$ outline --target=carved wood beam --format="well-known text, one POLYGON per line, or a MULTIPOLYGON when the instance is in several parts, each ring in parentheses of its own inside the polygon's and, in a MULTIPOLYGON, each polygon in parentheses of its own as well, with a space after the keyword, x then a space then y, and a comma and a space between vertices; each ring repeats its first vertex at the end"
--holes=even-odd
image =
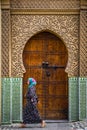
POLYGON ((38 14, 79 14, 80 10, 79 8, 77 9, 21 9, 23 8, 19 9, 15 8, 16 9, 11 9, 11 14, 35 14, 33 15, 38 14))
POLYGON ((81 0, 81 9, 87 9, 87 0, 81 0))
POLYGON ((1 0, 1 8, 4 9, 9 9, 10 7, 10 0, 1 0))

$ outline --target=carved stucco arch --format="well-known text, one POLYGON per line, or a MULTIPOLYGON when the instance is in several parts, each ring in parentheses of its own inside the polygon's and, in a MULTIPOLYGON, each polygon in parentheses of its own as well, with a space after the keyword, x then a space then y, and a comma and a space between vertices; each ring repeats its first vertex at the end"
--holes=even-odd
POLYGON ((22 56, 25 45, 29 39, 37 33, 44 30, 48 30, 61 38, 65 45, 68 51, 68 61, 66 69, 66 71, 68 74, 68 76, 76 76, 78 73, 78 16, 76 15, 13 15, 12 18, 12 76, 15 77, 22 77, 24 72, 25 72, 25 68, 24 68, 22 56))

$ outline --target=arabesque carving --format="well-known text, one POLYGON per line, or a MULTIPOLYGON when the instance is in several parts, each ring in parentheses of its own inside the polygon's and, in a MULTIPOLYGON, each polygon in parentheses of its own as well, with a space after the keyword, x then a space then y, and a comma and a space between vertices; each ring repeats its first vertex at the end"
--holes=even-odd
POLYGON ((87 10, 83 10, 85 11, 81 11, 80 18, 80 28, 81 26, 80 31, 80 76, 84 77, 85 76, 86 78, 87 74, 87 10))
POLYGON ((9 77, 9 33, 10 21, 9 23, 10 19, 9 21, 10 15, 9 10, 3 10, 2 13, 2 48, 1 46, 2 50, 2 54, 1 52, 2 59, 1 57, 1 73, 2 77, 9 77))
POLYGON ((78 24, 79 16, 77 15, 12 15, 11 19, 12 27, 12 76, 15 77, 22 77, 24 72, 25 72, 25 67, 24 69, 22 55, 25 45, 30 38, 37 33, 41 31, 48 30, 51 32, 52 32, 63 40, 64 44, 65 44, 68 51, 68 61, 66 71, 68 74, 68 76, 77 76, 78 74, 78 24))

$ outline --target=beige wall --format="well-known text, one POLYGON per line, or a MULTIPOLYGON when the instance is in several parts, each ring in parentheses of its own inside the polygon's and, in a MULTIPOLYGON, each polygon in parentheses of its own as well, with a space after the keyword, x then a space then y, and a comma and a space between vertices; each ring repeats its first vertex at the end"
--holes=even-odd
POLYGON ((0 125, 1 123, 1 0, 0 1, 0 125))
MULTIPOLYGON (((58 0, 57 3, 59 3, 59 4, 56 4, 55 0, 52 5, 52 8, 54 8, 54 11, 49 9, 51 9, 49 2, 50 0, 46 1, 46 2, 44 2, 43 9, 46 9, 44 11, 39 9, 41 9, 41 7, 38 7, 39 4, 35 4, 37 2, 34 0, 35 8, 36 10, 30 8, 30 9, 26 10, 26 7, 32 6, 32 8, 33 8, 33 5, 31 0, 28 0, 28 3, 25 2, 24 0, 22 0, 20 1, 20 4, 18 4, 18 1, 16 0, 16 3, 15 0, 0 0, 0 123, 1 123, 1 1, 2 1, 2 18, 4 22, 2 23, 4 25, 3 31, 2 31, 2 34, 4 34, 2 38, 3 39, 3 42, 2 43, 4 45, 4 48, 2 48, 3 51, 5 49, 5 52, 2 51, 2 60, 4 56, 4 60, 2 61, 2 68, 6 67, 7 68, 2 70, 3 77, 5 77, 8 76, 11 77, 11 41, 13 43, 13 48, 15 47, 15 49, 14 48, 12 53, 13 54, 12 57, 12 64, 14 64, 19 66, 14 66, 12 65, 13 68, 13 73, 12 73, 12 76, 16 77, 16 76, 20 77, 23 73, 25 71, 23 67, 23 63, 22 63, 22 51, 23 51, 23 46, 20 46, 22 42, 25 46, 26 42, 25 43, 26 39, 29 39, 35 33, 39 31, 42 31, 40 29, 49 29, 50 30, 52 28, 53 32, 55 32, 56 34, 60 34, 60 36, 64 39, 65 43, 68 43, 68 40, 70 44, 67 44, 67 48, 69 48, 70 55, 69 54, 70 58, 69 57, 70 60, 67 68, 67 72, 69 72, 69 75, 73 77, 73 76, 76 76, 77 69, 78 57, 76 58, 77 51, 75 51, 75 50, 78 50, 78 44, 75 44, 77 42, 78 43, 78 38, 79 36, 77 35, 78 29, 79 26, 82 26, 80 27, 80 44, 81 45, 80 48, 81 48, 81 53, 80 59, 81 59, 81 66, 80 66, 81 72, 80 72, 82 77, 87 76, 87 72, 85 71, 87 67, 87 64, 85 64, 87 60, 86 55, 87 55, 87 53, 85 49, 87 47, 86 41, 87 41, 86 33, 85 32, 86 31, 85 28, 87 25, 87 0, 77 0, 76 3, 72 2, 68 0, 65 1, 66 0, 60 1, 60 4, 58 0), (56 24, 56 21, 60 21, 61 19, 62 18, 62 22, 64 21, 64 23, 67 23, 68 22, 67 26, 64 26, 64 24, 61 23, 58 23, 60 25, 58 29, 58 25, 56 24), (15 33, 11 34, 10 26, 12 26, 12 31, 15 32, 15 33), (19 32, 18 32, 19 36, 17 35, 16 37, 15 35, 17 30, 17 28, 19 32), (31 30, 28 30, 28 28, 25 28, 27 26, 24 24, 27 23, 29 29, 31 28, 31 30), (68 32, 67 35, 63 31, 66 28, 66 32, 68 32), (19 56, 18 61, 17 61, 17 58, 15 58, 15 56, 19 56), (12 2, 11 6, 12 6, 10 11, 10 2, 12 2), (10 16, 12 21, 12 25, 10 23, 10 16), (80 15, 80 25, 79 25, 79 15, 80 15), (25 21, 25 23, 23 22, 23 24, 21 24, 21 22, 23 20, 25 21), (68 17, 70 13, 71 14, 70 18, 68 17), (3 64, 3 61, 5 61, 6 64, 3 64), (27 18, 27 14, 30 14, 27 18), (41 23, 37 26, 37 23, 41 23), (51 26, 50 23, 55 26, 51 26), (74 54, 75 56, 72 56, 71 54, 74 54), (15 18, 17 18, 17 22, 16 21, 15 18), (29 22, 29 17, 31 22, 29 22), (70 25, 68 21, 70 21, 70 25), (72 31, 71 31, 71 27, 72 27, 72 31), (25 32, 24 32, 24 28, 25 28, 25 32), (18 50, 16 49, 17 46, 18 50), (38 11, 37 8, 39 8, 38 11), (55 16, 52 16, 52 15, 55 15, 55 16), (44 22, 44 21, 47 21, 47 22, 44 22), (69 24, 69 27, 68 27, 68 24, 69 24), (19 25, 20 25, 20 28, 19 28, 19 25), (74 33, 73 33, 73 30, 74 30, 74 33), (73 37, 70 37, 70 36, 73 36, 73 37), (7 45, 7 48, 6 48, 6 45, 7 45), (85 52, 85 55, 84 55, 84 52, 85 52), (6 54, 5 56, 3 54, 6 54), (5 60, 5 59, 8 59, 8 60, 5 60), (19 61, 20 61, 20 64, 19 64, 19 61), (76 41, 75 43, 74 40, 76 41), (47 7, 47 5, 49 6, 47 7), (60 17, 61 15, 62 17, 60 17), (20 19, 22 19, 21 21, 20 19), (75 25, 74 27, 73 25, 75 25), (74 33, 76 33, 76 35, 74 33), (21 50, 19 51, 19 49, 21 50), (71 53, 73 51, 73 53, 71 53), (18 54, 16 52, 18 52, 18 54), (72 58, 74 59, 72 60, 72 58), (54 3, 55 3, 55 6, 54 3), (56 8, 57 8, 57 11, 56 8), (23 17, 22 14, 23 14, 23 17), (41 14, 42 14, 42 17, 41 14), (70 30, 69 27, 70 27, 70 30), (75 49, 75 50, 72 49, 75 49), (73 65, 72 62, 73 62, 73 65), (61 3, 62 2, 62 4, 61 3), (58 15, 59 14, 59 16, 58 15), (19 48, 18 47, 19 46, 19 48)), ((39 1, 39 2, 42 1, 42 2, 46 0, 36 0, 39 1)))
POLYGON ((7 0, 2 0, 2 21, 3 26, 2 33, 2 40, 3 38, 2 45, 3 45, 2 52, 2 77, 23 77, 23 73, 25 73, 25 69, 23 63, 22 55, 24 47, 27 41, 32 36, 38 32, 46 29, 52 31, 60 36, 67 45, 69 58, 67 66, 66 71, 70 77, 78 76, 78 67, 79 67, 78 63, 78 59, 80 60, 81 58, 81 63, 80 70, 81 68, 80 74, 82 77, 87 76, 87 72, 85 71, 87 67, 87 64, 85 64, 87 60, 86 56, 87 54, 86 50, 85 49, 87 45, 86 43, 87 39, 86 36, 85 29, 87 22, 86 23, 87 16, 86 18, 87 10, 87 0, 79 0, 72 2, 69 0, 65 0, 59 1, 55 0, 52 4, 51 2, 51 7, 49 6, 50 0, 44 1, 46 0, 37 0, 37 1, 41 3, 37 4, 36 5, 36 0, 32 1, 31 0, 27 0, 26 2, 23 0, 20 1, 20 4, 18 4, 18 0, 7 0), (78 45, 79 41, 81 44, 81 55, 79 59, 78 57, 78 45), (79 26, 81 26, 81 31, 79 35, 79 32, 79 26), (81 20, 79 23, 79 18, 81 15, 81 20), (70 24, 66 24, 69 20, 70 24), (80 35, 81 39, 80 41, 79 37, 80 35), (55 19, 53 18, 55 15, 55 19), (21 20, 23 21, 25 22, 21 22, 21 20), (66 32, 68 33, 64 33, 64 31, 66 32), (18 35, 14 34, 18 33, 18 35), (62 19, 62 22, 58 22, 61 21, 62 19), (65 22, 64 23, 64 24, 61 23, 65 22), (9 22, 12 21, 11 23, 9 22), (83 44, 84 41, 84 46, 83 44), (23 44, 22 46, 20 45, 23 44), (85 51, 85 56, 84 54, 85 51))

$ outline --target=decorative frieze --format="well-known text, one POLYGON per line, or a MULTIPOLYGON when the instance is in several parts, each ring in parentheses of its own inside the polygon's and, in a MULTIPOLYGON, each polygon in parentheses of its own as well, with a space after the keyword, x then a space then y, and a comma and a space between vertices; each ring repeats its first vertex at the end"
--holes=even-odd
POLYGON ((68 74, 68 76, 74 76, 78 75, 78 22, 79 18, 78 15, 12 15, 11 19, 12 27, 12 76, 23 76, 23 74, 25 71, 25 69, 23 65, 22 52, 23 54, 24 47, 27 42, 32 36, 41 31, 45 31, 47 30, 50 32, 52 32, 62 39, 64 43, 65 44, 68 51, 68 61, 66 71, 68 74))
POLYGON ((75 9, 80 7, 80 0, 20 0, 22 1, 18 0, 11 0, 11 8, 22 8, 29 9, 27 8, 32 9, 75 9))
POLYGON ((2 13, 2 48, 1 46, 2 50, 2 53, 1 51, 2 56, 1 61, 2 59, 1 63, 2 67, 1 68, 2 72, 1 70, 2 76, 3 77, 8 77, 9 75, 9 33, 10 29, 9 31, 10 24, 10 20, 9 17, 10 19, 10 14, 9 10, 3 10, 2 13))
POLYGON ((82 12, 81 10, 80 17, 80 76, 87 76, 87 10, 83 10, 82 12))

